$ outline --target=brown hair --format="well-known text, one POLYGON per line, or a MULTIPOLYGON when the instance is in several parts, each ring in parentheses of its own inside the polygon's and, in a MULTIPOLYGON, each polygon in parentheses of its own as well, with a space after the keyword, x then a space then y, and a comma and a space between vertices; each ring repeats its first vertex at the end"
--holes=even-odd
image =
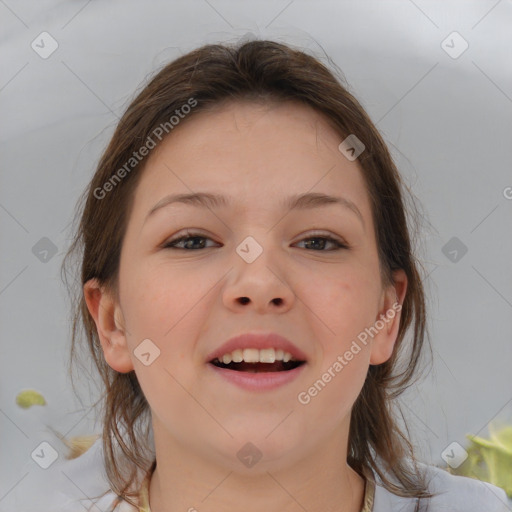
POLYGON ((84 300, 82 287, 90 279, 97 278, 104 287, 117 295, 118 274, 121 246, 133 203, 134 193, 146 161, 134 162, 129 159, 150 139, 154 140, 157 127, 166 126, 171 134, 170 118, 185 105, 195 103, 187 118, 227 101, 245 100, 301 102, 321 113, 342 138, 354 133, 367 148, 358 159, 367 187, 371 203, 383 284, 391 284, 393 269, 404 269, 408 279, 407 293, 402 308, 398 336, 392 356, 386 363, 369 367, 365 383, 352 409, 349 439, 348 463, 356 472, 368 476, 374 470, 388 490, 398 495, 418 498, 428 496, 426 485, 416 463, 412 445, 397 423, 395 416, 396 399, 412 382, 417 373, 422 347, 428 338, 425 297, 416 259, 412 251, 403 195, 406 188, 380 134, 360 104, 335 75, 316 58, 278 42, 256 40, 236 45, 205 45, 170 63, 157 73, 129 106, 120 121, 89 185, 82 197, 79 210, 80 220, 70 248, 63 262, 63 272, 72 254, 78 254, 81 265, 80 289, 76 290, 73 312, 71 363, 76 362, 81 326, 85 332, 88 350, 103 381, 103 442, 106 472, 113 491, 132 503, 137 491, 131 485, 139 470, 145 473, 153 462, 149 439, 150 433, 149 408, 134 371, 124 374, 112 370, 105 361, 94 322, 84 300), (412 324, 412 338, 404 342, 405 333, 412 324), (103 193, 108 188, 108 197, 100 198, 103 193), (113 182, 115 175, 123 178, 113 182), (105 188, 109 179, 112 186, 105 188))

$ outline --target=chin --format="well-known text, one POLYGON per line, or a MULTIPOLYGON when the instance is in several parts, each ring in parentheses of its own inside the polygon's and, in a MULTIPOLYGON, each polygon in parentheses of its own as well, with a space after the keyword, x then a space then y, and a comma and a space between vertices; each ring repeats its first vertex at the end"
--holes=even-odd
POLYGON ((242 432, 232 432, 234 437, 214 444, 213 449, 216 452, 214 456, 220 464, 230 471, 249 476, 263 475, 267 472, 277 471, 288 467, 302 458, 303 440, 294 438, 286 435, 286 428, 279 432, 280 427, 276 428, 275 422, 272 428, 266 428, 262 430, 248 429, 242 432), (268 435, 274 428, 274 432, 268 435))

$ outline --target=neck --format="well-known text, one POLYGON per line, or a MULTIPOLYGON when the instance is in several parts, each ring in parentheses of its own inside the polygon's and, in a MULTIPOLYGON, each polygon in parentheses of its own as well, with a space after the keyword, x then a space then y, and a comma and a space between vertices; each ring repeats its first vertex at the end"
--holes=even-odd
POLYGON ((364 479, 346 464, 347 453, 348 425, 345 433, 335 435, 320 447, 313 447, 311 451, 288 465, 278 458, 255 471, 261 463, 255 465, 250 473, 237 473, 238 466, 229 467, 207 458, 191 449, 186 449, 182 443, 177 443, 154 421, 154 432, 157 466, 150 481, 149 496, 151 512, 199 512, 208 511, 238 512, 242 509, 246 512, 278 512, 359 512, 362 508, 364 492, 364 479))

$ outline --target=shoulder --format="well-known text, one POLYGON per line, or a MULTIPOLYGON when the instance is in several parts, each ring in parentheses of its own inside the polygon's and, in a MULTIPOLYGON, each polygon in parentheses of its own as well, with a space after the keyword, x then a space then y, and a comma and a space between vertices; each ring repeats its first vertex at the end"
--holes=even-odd
POLYGON ((431 500, 432 506, 432 510, 460 512, 478 512, 482 511, 491 512, 498 512, 511 511, 507 504, 507 497, 504 490, 489 483, 475 479, 461 476, 456 476, 449 473, 445 470, 432 466, 421 465, 426 473, 429 491, 435 495, 431 500))
MULTIPOLYGON (((512 510, 507 504, 507 497, 504 490, 489 483, 466 477, 452 475, 445 470, 434 466, 419 464, 420 470, 424 472, 428 490, 434 496, 429 500, 421 500, 418 511, 424 512, 509 512, 512 510)), ((392 511, 411 512, 415 511, 419 501, 414 498, 403 498, 395 495, 385 489, 377 480, 373 512, 385 512, 392 511)))

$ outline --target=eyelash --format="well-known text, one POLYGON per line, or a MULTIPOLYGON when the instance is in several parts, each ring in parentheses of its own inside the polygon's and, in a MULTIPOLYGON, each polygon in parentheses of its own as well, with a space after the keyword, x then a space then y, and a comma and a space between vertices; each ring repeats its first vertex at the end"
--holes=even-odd
MULTIPOLYGON (((199 233, 187 231, 185 236, 178 237, 165 243, 162 247, 164 248, 182 250, 187 250, 191 251, 205 249, 210 247, 204 247, 197 249, 186 249, 182 247, 176 247, 176 244, 180 242, 196 238, 211 240, 212 239, 199 233)), ((335 248, 328 251, 322 250, 313 252, 330 252, 339 250, 344 249, 349 249, 348 245, 331 236, 327 235, 317 235, 313 234, 313 235, 306 238, 301 239, 300 242, 304 241, 315 240, 325 240, 334 244, 335 248)))

